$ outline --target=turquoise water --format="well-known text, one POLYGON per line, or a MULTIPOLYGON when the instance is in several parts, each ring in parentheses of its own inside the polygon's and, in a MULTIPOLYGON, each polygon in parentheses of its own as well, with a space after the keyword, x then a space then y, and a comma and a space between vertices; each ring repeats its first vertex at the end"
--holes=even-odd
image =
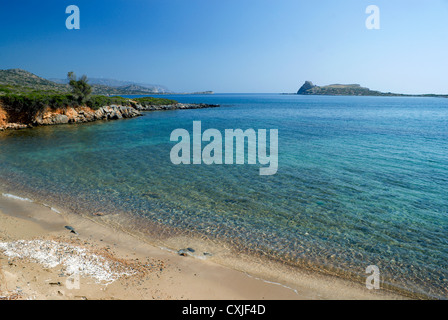
POLYGON ((179 101, 221 104, 222 108, 212 109, 151 112, 140 118, 78 125, 53 126, 0 134, 0 176, 5 190, 24 190, 44 199, 49 199, 79 213, 114 212, 129 218, 140 217, 149 223, 201 234, 210 238, 226 240, 239 249, 269 256, 294 265, 318 265, 348 276, 366 276, 365 270, 368 265, 378 265, 385 284, 434 298, 448 299, 448 99, 375 97, 318 97, 314 96, 217 94, 208 96, 172 96, 179 101), (175 143, 169 141, 173 129, 184 128, 191 132, 193 121, 202 121, 202 129, 279 129, 279 169, 275 176, 259 176, 260 165, 173 165, 170 160, 170 152, 175 143))

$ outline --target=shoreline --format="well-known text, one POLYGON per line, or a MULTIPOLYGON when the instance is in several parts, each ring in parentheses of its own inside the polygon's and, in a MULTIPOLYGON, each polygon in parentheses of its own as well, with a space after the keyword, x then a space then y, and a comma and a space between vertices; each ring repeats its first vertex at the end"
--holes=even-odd
MULTIPOLYGON (((220 254, 225 249, 216 247, 210 250, 219 254, 208 256, 202 256, 198 253, 211 248, 199 239, 172 236, 167 243, 171 245, 164 247, 151 242, 103 220, 65 212, 48 204, 41 204, 30 199, 12 194, 0 193, 0 244, 10 243, 10 246, 20 240, 31 241, 56 241, 65 245, 87 246, 95 252, 107 252, 107 259, 113 261, 122 261, 124 266, 133 265, 142 273, 133 276, 120 278, 107 285, 95 283, 90 276, 81 276, 81 288, 77 290, 69 290, 64 285, 67 280, 67 275, 61 277, 61 265, 50 269, 27 259, 7 257, 0 245, 0 296, 5 297, 5 291, 19 299, 80 299, 185 300, 193 299, 206 300, 328 300, 409 299, 399 294, 385 290, 367 290, 365 284, 286 266, 279 263, 266 261, 242 254, 237 257, 230 254, 220 254), (181 243, 191 245, 197 253, 180 255, 177 249, 181 243), (136 266, 143 261, 157 261, 156 265, 163 265, 160 269, 154 270, 144 265, 136 266), (71 232, 66 226, 74 229, 76 233, 71 232)), ((30 241, 24 246, 32 246, 30 241)), ((66 259, 70 254, 62 254, 66 259)))
POLYGON ((104 106, 96 110, 85 106, 71 107, 55 109, 47 108, 40 114, 36 116, 32 123, 23 123, 9 122, 8 118, 8 114, 4 109, 0 100, 0 131, 30 129, 36 127, 52 125, 73 124, 79 124, 100 121, 105 121, 135 118, 143 115, 142 112, 162 111, 195 109, 216 108, 221 105, 206 104, 202 103, 179 103, 164 105, 140 104, 130 99, 131 106, 116 105, 104 106))

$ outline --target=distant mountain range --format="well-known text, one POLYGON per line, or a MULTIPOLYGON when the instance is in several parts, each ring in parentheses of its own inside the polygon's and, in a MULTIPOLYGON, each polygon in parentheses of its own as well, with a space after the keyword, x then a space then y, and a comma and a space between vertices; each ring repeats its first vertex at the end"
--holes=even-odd
POLYGON ((448 95, 427 94, 419 95, 415 95, 401 94, 388 92, 386 93, 378 91, 370 90, 369 88, 363 87, 358 84, 336 84, 324 86, 318 86, 314 85, 311 81, 306 81, 298 91, 297 94, 300 95, 330 95, 353 96, 398 96, 421 97, 448 97, 448 95))
MULTIPOLYGON (((68 84, 68 80, 62 79, 46 79, 24 70, 20 69, 9 69, 7 70, 0 70, 0 85, 3 87, 2 92, 28 92, 33 90, 46 91, 68 92, 72 91, 68 84)), ((89 78, 89 83, 92 87, 92 93, 99 95, 136 95, 159 94, 171 93, 166 87, 158 85, 147 85, 109 79, 105 79, 89 78)))

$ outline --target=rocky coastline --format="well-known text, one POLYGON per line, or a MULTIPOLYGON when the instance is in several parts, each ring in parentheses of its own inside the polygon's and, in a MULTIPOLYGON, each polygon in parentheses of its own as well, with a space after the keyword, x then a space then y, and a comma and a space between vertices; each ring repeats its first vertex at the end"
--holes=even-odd
POLYGON ((219 105, 207 104, 190 104, 176 103, 178 104, 162 105, 148 105, 134 104, 133 107, 134 108, 139 111, 156 111, 169 110, 190 109, 211 108, 219 107, 219 105))
POLYGON ((131 101, 131 106, 116 105, 104 106, 96 110, 88 107, 70 107, 62 109, 47 109, 37 115, 31 123, 22 123, 8 122, 8 113, 0 106, 0 131, 9 130, 16 130, 40 126, 83 123, 105 120, 114 120, 139 117, 144 112, 156 111, 194 109, 209 108, 219 107, 219 105, 205 104, 187 104, 179 103, 168 105, 142 105, 131 101))

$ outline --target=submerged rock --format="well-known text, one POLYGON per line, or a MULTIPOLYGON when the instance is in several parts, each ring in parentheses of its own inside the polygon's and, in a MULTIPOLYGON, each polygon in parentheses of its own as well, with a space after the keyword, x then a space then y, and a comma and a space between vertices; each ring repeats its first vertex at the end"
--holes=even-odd
POLYGON ((73 227, 69 226, 65 226, 65 228, 71 232, 71 233, 78 234, 73 227))

